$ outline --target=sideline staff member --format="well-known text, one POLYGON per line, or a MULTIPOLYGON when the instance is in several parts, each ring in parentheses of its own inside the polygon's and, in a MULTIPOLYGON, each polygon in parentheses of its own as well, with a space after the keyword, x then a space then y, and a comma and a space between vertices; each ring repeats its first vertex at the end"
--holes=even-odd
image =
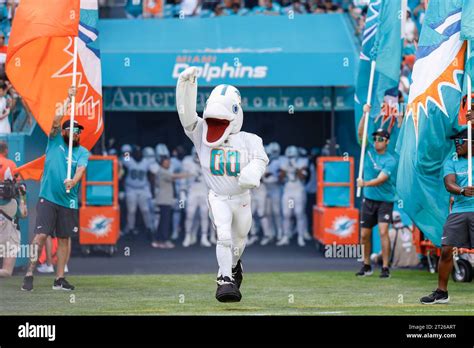
POLYGON ((38 260, 38 256, 48 236, 55 234, 58 239, 57 260, 57 273, 53 285, 53 290, 74 290, 74 286, 69 283, 64 277, 64 270, 68 257, 68 247, 72 233, 77 233, 79 228, 78 209, 78 190, 81 179, 86 169, 90 154, 87 149, 79 145, 81 132, 84 128, 76 120, 72 125, 69 119, 64 122, 61 129, 61 122, 72 98, 76 93, 76 89, 71 86, 63 112, 59 111, 54 120, 46 151, 46 158, 37 207, 37 216, 35 234, 32 244, 36 255, 32 255, 24 281, 21 289, 25 291, 33 291, 33 273, 38 260), (69 141, 70 127, 73 127, 72 174, 72 179, 67 180, 68 147, 69 141))
POLYGON ((474 186, 468 186, 468 162, 467 157, 468 149, 467 128, 450 138, 454 140, 457 156, 448 158, 444 165, 444 182, 446 190, 453 195, 454 199, 451 211, 443 228, 443 235, 441 240, 442 246, 441 255, 438 266, 438 288, 429 295, 421 298, 420 301, 423 304, 444 304, 449 302, 449 298, 447 288, 449 276, 453 268, 453 247, 474 249, 474 186))
MULTIPOLYGON (((387 130, 380 128, 375 131, 372 135, 374 141, 373 145, 368 144, 365 156, 364 171, 364 179, 357 179, 357 186, 364 187, 363 193, 364 197, 362 206, 361 219, 361 241, 364 249, 364 263, 360 271, 355 274, 358 276, 368 276, 373 274, 372 268, 370 264, 371 244, 372 229, 376 224, 378 226, 381 239, 383 264, 380 278, 390 278, 389 266, 390 248, 389 229, 389 225, 392 221, 393 203, 395 200, 395 189, 393 177, 394 177, 397 164, 395 158, 387 151, 390 135, 387 130)), ((370 111, 370 106, 364 105, 364 115, 359 122, 358 133, 359 142, 362 142, 365 115, 370 111)))

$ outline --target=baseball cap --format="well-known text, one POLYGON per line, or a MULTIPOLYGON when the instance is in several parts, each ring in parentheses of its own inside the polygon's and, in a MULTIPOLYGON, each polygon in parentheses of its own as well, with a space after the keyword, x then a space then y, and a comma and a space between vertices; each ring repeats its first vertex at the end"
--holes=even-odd
MULTIPOLYGON (((70 124, 71 124, 70 120, 68 120, 64 122, 62 126, 62 129, 65 130, 70 128, 70 124)), ((74 120, 74 128, 80 128, 78 129, 83 130, 84 128, 83 126, 78 123, 78 122, 74 120)))
POLYGON ((378 129, 372 133, 372 136, 377 135, 383 136, 384 137, 388 139, 390 138, 390 133, 386 130, 382 128, 380 128, 378 129))
POLYGON ((468 134, 467 134, 468 132, 466 127, 465 129, 464 129, 460 131, 456 134, 450 137, 450 139, 467 138, 468 134))

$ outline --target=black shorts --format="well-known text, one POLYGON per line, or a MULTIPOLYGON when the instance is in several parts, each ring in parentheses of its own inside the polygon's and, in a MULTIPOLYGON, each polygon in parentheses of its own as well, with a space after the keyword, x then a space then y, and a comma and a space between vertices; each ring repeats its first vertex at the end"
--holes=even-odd
POLYGON ((443 246, 450 246, 462 248, 474 248, 474 212, 467 212, 465 213, 454 213, 449 215, 443 227, 443 234, 441 242, 443 246))
POLYGON ((376 201, 364 197, 362 205, 361 218, 360 225, 364 228, 372 228, 379 223, 392 223, 393 202, 376 201))
POLYGON ((35 234, 46 234, 53 237, 64 238, 70 238, 71 236, 79 231, 79 214, 77 209, 68 208, 58 205, 43 198, 39 198, 36 208, 37 215, 36 220, 35 234))

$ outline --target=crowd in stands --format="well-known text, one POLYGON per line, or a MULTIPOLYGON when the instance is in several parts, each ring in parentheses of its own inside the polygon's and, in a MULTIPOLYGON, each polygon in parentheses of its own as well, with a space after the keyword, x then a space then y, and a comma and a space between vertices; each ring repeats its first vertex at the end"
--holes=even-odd
MULTIPOLYGON (((306 14, 349 13, 355 25, 357 35, 362 35, 368 7, 370 0, 99 0, 102 18, 128 18, 132 19, 145 18, 176 18, 199 17, 203 18, 239 15, 284 15, 288 16, 306 14)), ((427 0, 408 0, 409 13, 406 28, 408 41, 415 41, 420 30, 426 8, 427 0)))
POLYGON ((25 104, 7 78, 5 71, 5 66, 8 44, 12 21, 15 15, 15 12, 20 0, 0 0, 0 136, 14 132, 28 132, 31 128, 33 124, 33 120, 30 113, 28 112, 25 104))
POLYGON ((112 14, 103 12, 103 17, 117 17, 124 16, 128 18, 174 18, 197 17, 211 17, 241 15, 292 15, 314 13, 341 13, 351 11, 354 6, 353 0, 100 0, 103 7, 123 7, 124 11, 123 16, 119 13, 112 14))
MULTIPOLYGON (((415 56, 417 45, 418 47, 419 35, 423 22, 427 6, 427 0, 409 0, 406 16, 405 27, 405 35, 403 47, 400 81, 399 86, 399 98, 402 103, 408 100, 409 87, 412 81, 411 76, 416 57, 415 56)), ((361 39, 363 34, 368 8, 368 6, 361 1, 356 5, 354 0, 354 5, 351 9, 350 13, 355 24, 356 35, 361 39)))

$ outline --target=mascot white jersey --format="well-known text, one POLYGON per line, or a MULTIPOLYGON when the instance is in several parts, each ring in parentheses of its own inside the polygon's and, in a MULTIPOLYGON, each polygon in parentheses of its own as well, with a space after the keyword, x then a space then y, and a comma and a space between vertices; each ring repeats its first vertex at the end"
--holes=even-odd
POLYGON ((242 278, 242 265, 240 259, 245 247, 246 240, 252 221, 249 190, 258 186, 268 163, 268 158, 264 149, 262 139, 256 135, 241 131, 243 116, 240 93, 235 87, 228 85, 220 85, 214 88, 207 101, 202 118, 198 117, 196 110, 197 96, 197 69, 191 66, 180 74, 177 85, 176 100, 179 117, 186 134, 194 144, 200 161, 205 181, 209 189, 208 200, 211 218, 217 233, 217 257, 219 266, 216 297, 220 302, 237 302, 242 298, 239 289, 242 278))

